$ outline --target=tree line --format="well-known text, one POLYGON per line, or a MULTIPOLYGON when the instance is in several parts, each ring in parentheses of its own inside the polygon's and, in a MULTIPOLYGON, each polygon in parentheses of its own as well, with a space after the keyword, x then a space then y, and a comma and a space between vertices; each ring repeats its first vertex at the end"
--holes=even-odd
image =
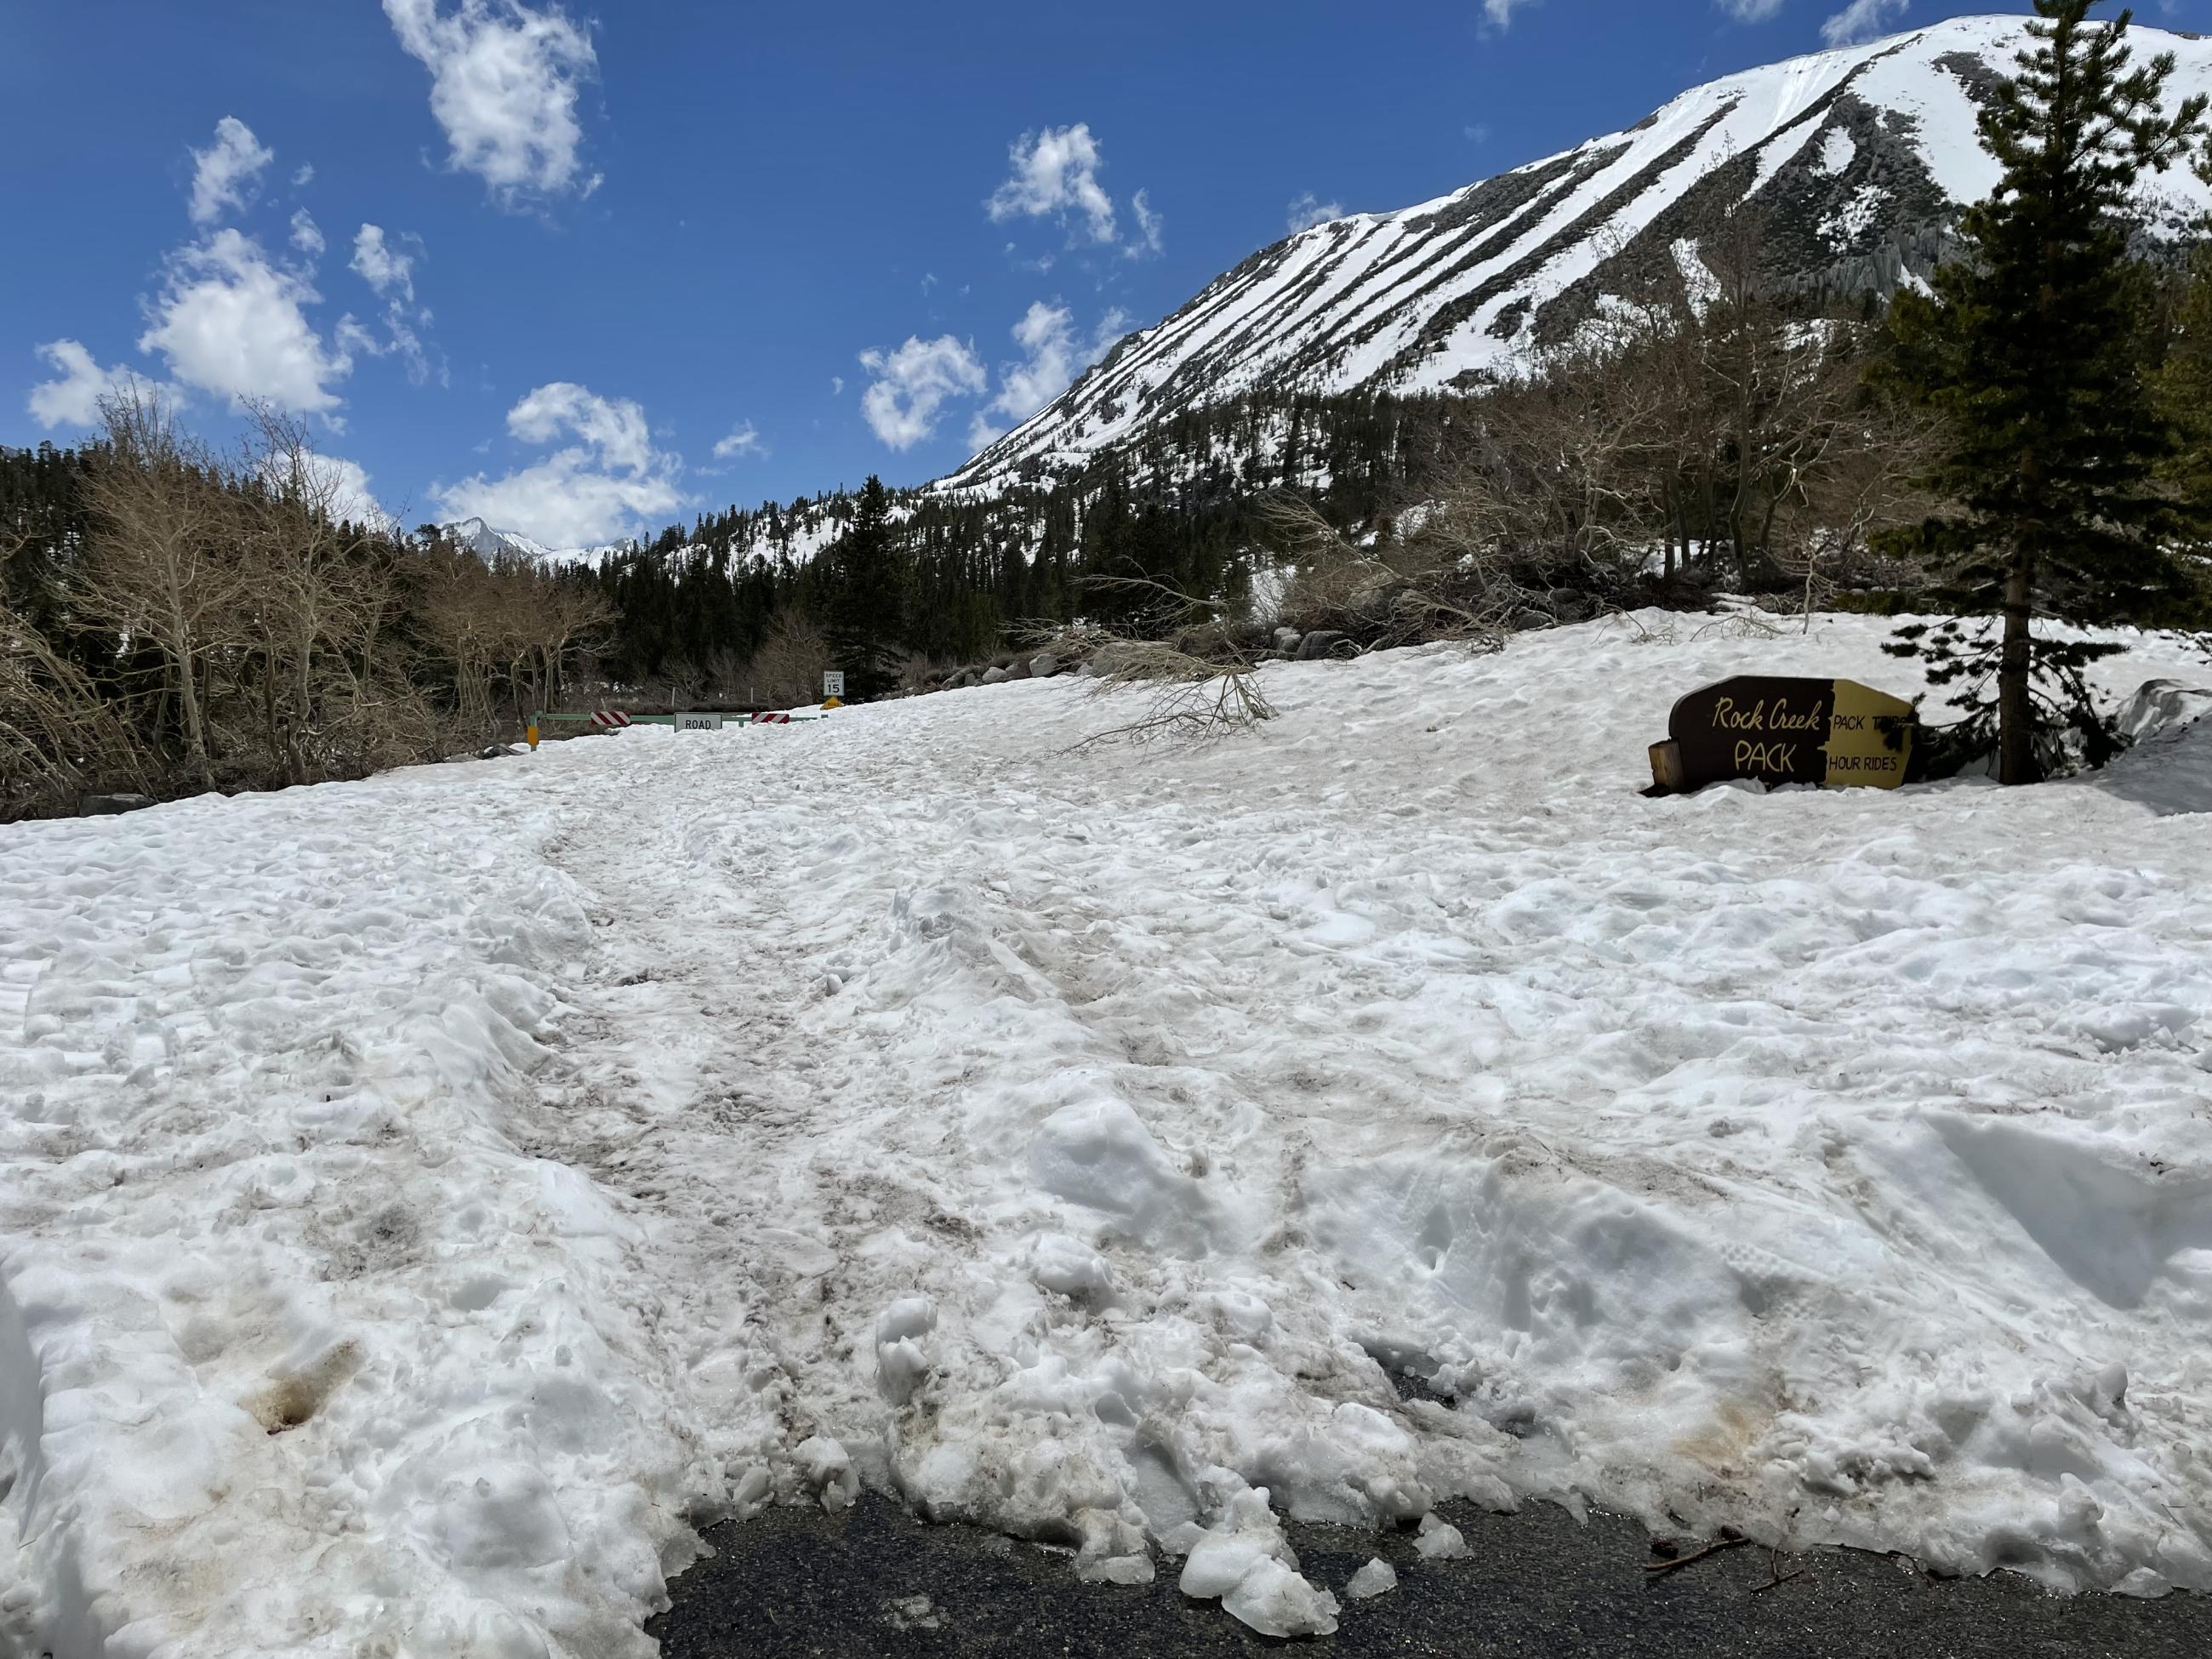
POLYGON ((484 562, 441 537, 408 538, 345 516, 342 474, 316 453, 302 424, 268 409, 253 412, 246 441, 222 453, 191 435, 160 398, 127 391, 109 401, 102 440, 79 449, 0 453, 0 817, 69 810, 90 790, 175 794, 201 790, 271 787, 351 776, 489 740, 522 709, 557 696, 580 644, 608 620, 606 603, 593 589, 516 558, 484 562))
POLYGON ((1372 645, 1576 619, 1612 605, 1700 603, 1721 587, 1806 611, 1831 604, 1953 617, 1902 628, 1894 644, 1959 702, 1960 752, 1988 752, 2014 781, 2112 750, 2082 676, 2103 647, 2036 628, 2039 617, 2205 629, 2212 493, 2212 261, 2182 264, 2134 233, 2130 193, 2144 172, 2202 162, 2203 100, 2166 105, 2170 62, 2130 63, 2125 23, 2092 21, 2094 0, 2039 0, 2034 46, 1984 109, 1982 141, 2005 169, 1996 196, 1968 213, 1935 282, 1879 313, 1819 310, 1770 267, 1759 214, 1740 209, 1683 268, 1615 298, 1572 341, 1467 397, 1255 393, 1178 413, 1068 472, 1030 471, 982 491, 860 489, 708 514, 568 570, 473 554, 441 531, 349 522, 338 485, 298 422, 261 410, 239 450, 214 453, 155 400, 122 397, 96 443, 0 453, 0 814, 65 809, 86 788, 246 788, 349 775, 509 735, 527 711, 606 698, 730 703, 799 702, 836 665, 855 696, 877 696, 1072 627, 1154 637, 1192 629, 1249 656, 1273 620, 1247 605, 1260 577, 1299 622, 1372 645))

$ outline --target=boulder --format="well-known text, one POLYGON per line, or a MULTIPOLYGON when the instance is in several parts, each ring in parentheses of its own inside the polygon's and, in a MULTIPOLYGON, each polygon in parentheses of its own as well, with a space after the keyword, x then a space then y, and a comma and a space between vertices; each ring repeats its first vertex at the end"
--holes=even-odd
POLYGON ((1010 676, 1005 668, 994 665, 984 670, 981 677, 981 684, 987 685, 995 685, 1005 682, 1010 676))
POLYGON ((88 794, 82 797, 80 805, 80 816, 87 817, 119 815, 149 808, 156 804, 152 798, 142 793, 121 793, 101 794, 88 794))
POLYGON ((1273 649, 1287 657, 1294 656, 1303 638, 1299 629, 1285 626, 1275 629, 1272 635, 1273 649))
POLYGON ((1039 653, 1030 659, 1028 665, 1032 677, 1039 678, 1051 678, 1060 671, 1060 660, 1055 654, 1048 651, 1039 653))
POLYGON ((1024 659, 1014 663, 1004 671, 1006 678, 1010 680, 1024 680, 1032 677, 1030 664, 1024 659))
POLYGON ((1352 645, 1348 635, 1340 631, 1316 630, 1304 635, 1297 647, 1296 660, 1309 661, 1351 653, 1346 648, 1352 645))

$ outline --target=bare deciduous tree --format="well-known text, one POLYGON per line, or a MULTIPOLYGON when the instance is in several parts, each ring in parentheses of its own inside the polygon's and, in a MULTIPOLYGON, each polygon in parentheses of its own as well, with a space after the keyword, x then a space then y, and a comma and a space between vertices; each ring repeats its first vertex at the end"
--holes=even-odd
POLYGON ((212 454, 178 428, 173 410, 158 393, 134 386, 116 392, 103 406, 107 444, 87 477, 86 491, 93 528, 72 599, 87 622, 112 633, 122 650, 142 645, 154 652, 161 697, 173 700, 187 767, 204 787, 214 784, 207 691, 216 653, 245 644, 250 572, 231 535, 234 506, 228 487, 236 482, 212 454))

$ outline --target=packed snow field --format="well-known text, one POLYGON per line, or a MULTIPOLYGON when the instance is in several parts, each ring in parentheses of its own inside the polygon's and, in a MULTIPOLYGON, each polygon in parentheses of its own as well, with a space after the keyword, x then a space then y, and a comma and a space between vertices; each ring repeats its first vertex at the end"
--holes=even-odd
MULTIPOLYGON (((1198 750, 1069 749, 1121 716, 1073 680, 1031 681, 708 736, 638 730, 511 759, 0 834, 0 1654, 517 1656, 646 1653, 640 1625, 710 1518, 881 1486, 925 1510, 1072 1547, 1071 1571, 1121 1580, 1166 1571, 1262 1630, 1316 1631, 1360 1613, 1297 1572, 1275 1517, 1413 1520, 1445 1496, 1601 1502, 1667 1526, 1899 1548, 1963 1572, 2008 1566, 2071 1588, 2212 1588, 2212 721, 2154 739, 2105 776, 2013 793, 1965 781, 1901 792, 1637 793, 1674 696, 1736 672, 1806 672, 1917 690, 1862 618, 1769 639, 1706 618, 1650 616, 1525 637, 1490 658, 1435 649, 1263 670, 1282 717, 1258 735, 1198 750)), ((2212 687, 2212 665, 2150 640, 2099 672, 2113 698, 2155 677, 2212 687)))

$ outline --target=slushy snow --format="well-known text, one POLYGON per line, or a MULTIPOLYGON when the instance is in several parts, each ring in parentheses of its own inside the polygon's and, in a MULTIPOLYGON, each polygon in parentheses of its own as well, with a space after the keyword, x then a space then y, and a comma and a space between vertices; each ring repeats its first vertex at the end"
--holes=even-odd
POLYGON ((2138 748, 2104 775, 2017 792, 1966 780, 1885 794, 1726 787, 1672 800, 1638 794, 1674 697, 1736 672, 1838 674, 1913 693, 1875 620, 1832 617, 1780 637, 1720 619, 1651 615, 1523 637, 1490 658, 1436 648, 1262 670, 1282 717, 1253 737, 1194 750, 1070 750, 1122 717, 1074 680, 1030 681, 711 735, 649 730, 344 784, 0 832, 0 1655, 645 1655, 641 1626, 711 1520, 876 1491, 1071 1551, 1072 1572, 1124 1583, 1164 1573, 1263 1631, 1319 1631, 1360 1614, 1301 1574, 1280 1518, 1415 1524, 1445 1498, 1604 1504, 1682 1536, 1733 1524, 1761 1540, 1901 1549, 1960 1573, 2008 1567, 2065 1589, 2212 1589, 2212 666, 2157 637, 2096 671, 2113 707, 2150 678, 2138 748))

